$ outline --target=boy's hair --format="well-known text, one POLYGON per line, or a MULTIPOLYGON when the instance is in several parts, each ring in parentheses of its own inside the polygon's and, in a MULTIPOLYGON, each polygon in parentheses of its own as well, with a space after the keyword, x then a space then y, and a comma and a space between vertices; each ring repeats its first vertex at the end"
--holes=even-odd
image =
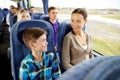
POLYGON ((44 34, 47 34, 47 32, 43 29, 35 27, 31 28, 28 28, 23 32, 22 37, 25 44, 28 48, 30 48, 29 43, 28 45, 29 41, 36 42, 37 39, 44 34))
POLYGON ((56 7, 52 6, 48 8, 48 13, 52 10, 58 9, 56 7))
POLYGON ((87 10, 86 12, 85 8, 78 8, 74 10, 73 10, 72 14, 76 13, 81 14, 84 18, 84 20, 86 20, 88 15, 87 14, 87 10))

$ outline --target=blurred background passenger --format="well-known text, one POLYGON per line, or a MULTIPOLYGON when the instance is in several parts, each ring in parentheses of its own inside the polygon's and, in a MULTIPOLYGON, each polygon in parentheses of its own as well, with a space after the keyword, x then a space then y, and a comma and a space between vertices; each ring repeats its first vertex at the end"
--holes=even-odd
POLYGON ((12 16, 13 16, 15 12, 15 9, 16 7, 12 5, 10 7, 10 12, 7 14, 6 19, 6 23, 10 26, 12 26, 12 22, 11 19, 12 21, 12 16))
POLYGON ((35 7, 30 7, 30 16, 35 13, 36 13, 36 11, 35 7))
POLYGON ((25 10, 21 10, 21 12, 17 21, 26 20, 31 20, 31 18, 29 12, 28 12, 25 10))

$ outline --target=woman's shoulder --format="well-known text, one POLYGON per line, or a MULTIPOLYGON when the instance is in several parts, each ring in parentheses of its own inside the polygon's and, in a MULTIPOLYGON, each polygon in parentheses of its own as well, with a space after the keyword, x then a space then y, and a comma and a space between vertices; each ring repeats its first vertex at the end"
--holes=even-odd
POLYGON ((71 30, 68 34, 67 33, 65 37, 69 38, 73 36, 73 34, 71 30))
POLYGON ((91 37, 91 34, 87 32, 85 32, 85 36, 86 35, 89 37, 91 37))
POLYGON ((86 33, 85 34, 90 35, 92 34, 88 32, 84 32, 86 33))

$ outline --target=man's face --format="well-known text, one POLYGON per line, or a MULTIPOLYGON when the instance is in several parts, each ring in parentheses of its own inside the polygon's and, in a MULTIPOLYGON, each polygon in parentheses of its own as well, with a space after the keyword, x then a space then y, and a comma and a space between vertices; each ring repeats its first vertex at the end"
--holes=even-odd
POLYGON ((35 11, 36 13, 35 8, 31 8, 30 11, 30 13, 35 13, 35 11))
POLYGON ((54 10, 51 10, 48 14, 50 18, 50 19, 55 20, 57 19, 58 15, 58 10, 56 9, 52 9, 54 10))

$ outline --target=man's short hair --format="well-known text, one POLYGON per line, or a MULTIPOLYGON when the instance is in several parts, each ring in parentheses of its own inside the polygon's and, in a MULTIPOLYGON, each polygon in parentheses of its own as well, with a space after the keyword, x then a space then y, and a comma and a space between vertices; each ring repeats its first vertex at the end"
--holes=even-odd
POLYGON ((58 9, 56 7, 52 6, 48 8, 48 13, 52 10, 58 9))
POLYGON ((30 9, 32 8, 36 8, 32 6, 31 5, 30 9))

